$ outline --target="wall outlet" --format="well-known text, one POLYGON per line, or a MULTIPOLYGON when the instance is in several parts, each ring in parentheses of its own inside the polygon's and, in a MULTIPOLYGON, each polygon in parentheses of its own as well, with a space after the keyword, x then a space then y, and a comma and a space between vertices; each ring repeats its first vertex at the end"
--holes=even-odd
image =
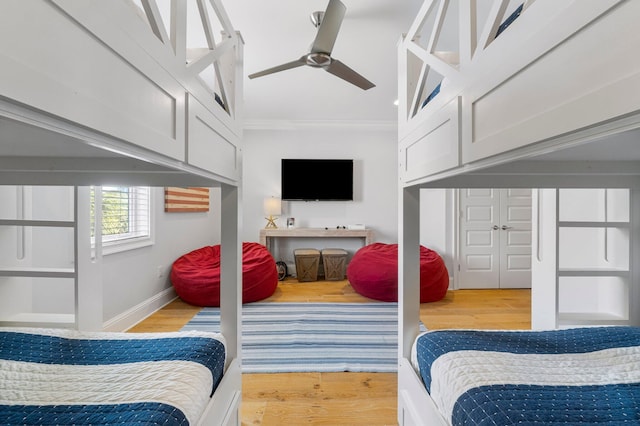
POLYGON ((160 279, 165 277, 165 272, 163 266, 158 266, 157 269, 157 278, 159 278, 160 279))

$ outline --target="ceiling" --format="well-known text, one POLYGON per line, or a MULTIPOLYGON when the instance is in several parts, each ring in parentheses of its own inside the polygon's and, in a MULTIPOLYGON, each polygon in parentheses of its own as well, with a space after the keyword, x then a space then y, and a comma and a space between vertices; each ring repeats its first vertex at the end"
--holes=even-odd
POLYGON ((332 55, 374 83, 377 87, 364 91, 323 70, 305 66, 250 80, 247 75, 297 59, 307 52, 317 32, 309 19, 313 11, 325 11, 329 0, 225 0, 224 6, 235 29, 241 33, 244 40, 244 114, 247 125, 270 122, 343 121, 352 122, 381 122, 396 123, 398 110, 393 103, 397 96, 397 45, 403 33, 407 32, 422 3, 422 0, 342 0, 346 7, 346 13, 332 55))

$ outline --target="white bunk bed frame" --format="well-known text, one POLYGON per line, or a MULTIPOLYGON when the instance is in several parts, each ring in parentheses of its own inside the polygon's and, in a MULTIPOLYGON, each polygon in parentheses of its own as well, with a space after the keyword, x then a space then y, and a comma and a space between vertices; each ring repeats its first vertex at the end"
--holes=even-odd
MULTIPOLYGON (((630 188, 632 209, 640 209, 640 59, 634 54, 640 47, 640 34, 637 30, 640 2, 620 0, 547 0, 523 1, 523 12, 499 37, 495 37, 498 27, 508 14, 509 0, 494 0, 485 21, 479 23, 476 0, 458 2, 457 16, 450 20, 451 5, 449 1, 426 0, 409 31, 399 43, 399 174, 400 180, 399 213, 399 334, 398 421, 400 425, 446 425, 410 362, 412 346, 419 333, 419 266, 420 188, 630 188), (445 78, 438 95, 421 107, 436 83, 428 79, 431 71, 445 78), (442 35, 457 31, 458 37, 455 50, 439 50, 442 35), (453 22, 456 28, 443 28, 444 24, 453 22)), ((633 245, 631 322, 638 325, 638 284, 640 280, 637 237, 633 245)), ((636 237, 640 232, 636 221, 630 232, 636 237)))
MULTIPOLYGON (((87 194, 85 186, 107 184, 165 186, 201 186, 221 188, 221 242, 222 248, 221 305, 221 331, 226 341, 227 359, 225 374, 199 423, 209 425, 240 425, 239 408, 241 398, 240 337, 241 311, 241 245, 239 232, 241 208, 242 71, 243 43, 241 36, 233 28, 220 0, 172 1, 170 9, 163 14, 155 0, 27 0, 4 2, 0 7, 0 34, 3 41, 0 48, 0 185, 64 185, 77 187, 87 194), (190 25, 202 25, 207 46, 191 46, 187 33, 187 18, 190 25), (197 6, 197 12, 188 8, 188 4, 197 6)), ((78 250, 76 327, 82 330, 96 330, 102 327, 101 309, 93 309, 91 274, 100 268, 90 257, 91 250, 78 250)), ((87 235, 78 231, 77 244, 83 248, 87 235)))

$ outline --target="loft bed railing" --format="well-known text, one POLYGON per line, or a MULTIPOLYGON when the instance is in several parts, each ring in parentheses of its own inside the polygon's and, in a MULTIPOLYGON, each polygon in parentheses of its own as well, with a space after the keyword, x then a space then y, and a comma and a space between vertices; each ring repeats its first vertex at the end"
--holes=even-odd
POLYGON ((483 53, 535 0, 506 0, 490 3, 473 1, 462 4, 448 0, 435 0, 425 2, 406 37, 407 61, 407 94, 404 114, 407 120, 413 119, 440 91, 445 86, 460 79, 459 75, 473 62, 477 62, 483 53), (478 8, 491 6, 483 11, 478 8))
POLYGON ((211 108, 211 97, 233 119, 236 115, 236 96, 234 82, 233 58, 226 54, 232 50, 237 42, 232 25, 219 0, 198 0, 191 2, 158 3, 157 0, 129 0, 137 14, 148 25, 153 34, 165 47, 170 56, 174 57, 177 66, 185 68, 187 80, 195 80, 199 85, 191 83, 192 93, 206 91, 198 94, 200 99, 208 99, 211 108), (201 27, 199 41, 194 39, 187 30, 187 26, 201 27), (161 10, 159 5, 164 5, 165 9, 161 10))
POLYGON ((536 145, 546 150, 555 143, 550 141, 585 131, 595 137, 615 131, 638 127, 638 100, 622 96, 626 88, 637 87, 640 82, 639 63, 625 46, 640 46, 640 41, 631 18, 638 8, 629 0, 581 1, 538 1, 506 0, 455 2, 447 0, 426 0, 413 24, 399 44, 399 129, 401 176, 405 184, 410 185, 441 179, 445 175, 459 174, 462 168, 487 167, 487 160, 518 148, 536 145))
POLYGON ((0 119, 14 130, 21 131, 27 128, 52 135, 49 144, 29 144, 8 140, 0 145, 0 158, 14 157, 1 163, 3 183, 25 183, 43 181, 19 170, 51 169, 52 183, 61 184, 68 178, 76 183, 89 170, 95 171, 99 179, 103 170, 122 169, 120 173, 131 172, 128 177, 134 179, 138 176, 176 176, 181 174, 185 181, 174 184, 205 184, 207 180, 235 184, 239 178, 239 152, 242 135, 242 65, 243 41, 232 25, 220 0, 174 1, 142 0, 87 1, 61 0, 3 3, 0 18, 0 33, 5 41, 0 52, 0 119), (80 156, 88 159, 84 166, 73 159, 80 156))

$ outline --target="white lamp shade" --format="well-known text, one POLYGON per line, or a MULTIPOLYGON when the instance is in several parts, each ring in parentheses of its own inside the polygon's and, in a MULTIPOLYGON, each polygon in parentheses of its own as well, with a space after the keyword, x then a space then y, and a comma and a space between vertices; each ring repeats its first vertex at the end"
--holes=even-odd
POLYGON ((269 216, 279 216, 281 213, 281 199, 273 197, 269 197, 264 199, 264 213, 269 216))

